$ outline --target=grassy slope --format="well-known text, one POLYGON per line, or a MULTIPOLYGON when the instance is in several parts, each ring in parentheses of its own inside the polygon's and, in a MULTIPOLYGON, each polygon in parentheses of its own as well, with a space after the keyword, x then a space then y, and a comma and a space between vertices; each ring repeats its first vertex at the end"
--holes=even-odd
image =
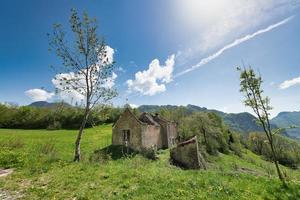
POLYGON ((76 131, 63 130, 59 131, 31 130, 0 130, 0 142, 8 141, 12 138, 21 138, 25 145, 12 151, 22 152, 28 161, 26 165, 17 169, 13 175, 0 180, 0 186, 13 194, 15 190, 21 193, 23 199, 74 199, 78 199, 202 199, 300 199, 300 172, 283 168, 290 180, 290 190, 281 190, 280 183, 276 178, 274 169, 272 164, 263 160, 254 154, 246 150, 242 158, 232 155, 222 155, 210 158, 209 170, 205 171, 182 170, 170 165, 168 161, 169 154, 168 150, 160 152, 158 161, 148 160, 138 155, 134 157, 104 161, 100 164, 88 162, 88 158, 94 150, 102 148, 110 144, 111 136, 111 126, 108 125, 86 130, 82 144, 83 162, 78 164, 70 162, 72 158, 72 148, 76 135, 76 131), (55 157, 60 159, 55 161, 48 159, 49 155, 39 156, 36 151, 37 147, 48 141, 54 142, 58 153, 55 157))

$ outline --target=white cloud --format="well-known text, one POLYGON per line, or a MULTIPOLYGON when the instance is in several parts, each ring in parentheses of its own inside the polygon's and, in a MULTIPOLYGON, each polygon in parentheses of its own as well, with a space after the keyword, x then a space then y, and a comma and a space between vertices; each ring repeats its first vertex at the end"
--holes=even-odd
POLYGON ((300 85, 300 77, 295 78, 290 80, 287 80, 280 84, 279 87, 281 89, 286 89, 293 86, 298 85, 300 85))
POLYGON ((231 43, 226 45, 222 48, 218 50, 218 51, 207 57, 203 59, 198 63, 187 69, 175 75, 175 77, 177 77, 185 74, 189 72, 193 71, 198 68, 210 62, 215 59, 221 55, 227 50, 239 45, 251 39, 255 38, 255 37, 270 31, 288 22, 292 19, 293 19, 293 15, 292 17, 289 17, 277 23, 271 25, 264 29, 259 30, 254 33, 246 35, 246 36, 239 38, 235 40, 231 43))
POLYGON ((151 96, 165 91, 166 89, 165 83, 168 83, 172 81, 172 77, 175 61, 175 55, 171 55, 166 61, 164 66, 160 65, 159 59, 155 59, 149 64, 149 68, 146 70, 137 72, 135 75, 135 80, 127 80, 127 85, 130 92, 138 92, 144 95, 148 95, 151 96))
POLYGON ((69 72, 71 73, 67 73, 57 74, 52 80, 52 82, 55 88, 57 89, 59 98, 60 98, 66 101, 72 101, 79 102, 83 100, 85 95, 81 94, 85 91, 84 90, 78 91, 80 90, 73 90, 67 83, 68 81, 77 79, 76 80, 79 84, 79 85, 83 86, 85 85, 85 81, 83 76, 79 77, 73 72, 69 72))
POLYGON ((109 46, 105 46, 105 53, 100 55, 99 56, 98 61, 99 59, 99 64, 102 65, 108 64, 112 64, 114 59, 113 58, 115 52, 114 49, 109 46))
MULTIPOLYGON (((78 89, 76 90, 71 87, 66 89, 69 85, 66 83, 71 80, 76 80, 77 84, 83 88, 86 88, 85 77, 82 75, 75 74, 74 72, 69 72, 71 73, 67 73, 57 74, 53 80, 52 78, 52 82, 55 87, 58 91, 58 96, 62 99, 69 101, 79 102, 85 99, 85 96, 84 89, 78 89)), ((107 88, 111 88, 115 85, 115 81, 118 75, 113 72, 112 71, 112 76, 107 78, 106 80, 102 80, 102 84, 101 87, 107 88)))
POLYGON ((115 85, 115 81, 118 76, 113 72, 112 71, 112 76, 106 79, 103 84, 102 87, 111 88, 115 85))
MULTIPOLYGON (((57 74, 52 80, 53 85, 54 85, 58 92, 58 97, 67 101, 72 102, 80 102, 85 99, 85 92, 87 87, 85 78, 84 73, 87 70, 82 70, 81 72, 77 71, 78 72, 73 72, 57 74)), ((94 69, 98 72, 101 70, 101 66, 112 64, 114 60, 113 55, 114 57, 114 49, 109 46, 105 46, 105 50, 104 53, 100 54, 98 58, 98 61, 94 69)), ((111 88, 115 85, 115 81, 118 75, 112 72, 112 76, 106 79, 98 80, 99 73, 96 73, 96 75, 90 77, 89 80, 92 80, 95 85, 99 80, 99 86, 106 88, 111 88)))
POLYGON ((132 108, 138 108, 139 106, 135 104, 130 104, 128 105, 132 108))
POLYGON ((25 90, 25 94, 29 97, 34 101, 46 101, 50 99, 55 95, 53 94, 55 93, 51 92, 50 93, 42 89, 31 89, 26 91, 25 90))

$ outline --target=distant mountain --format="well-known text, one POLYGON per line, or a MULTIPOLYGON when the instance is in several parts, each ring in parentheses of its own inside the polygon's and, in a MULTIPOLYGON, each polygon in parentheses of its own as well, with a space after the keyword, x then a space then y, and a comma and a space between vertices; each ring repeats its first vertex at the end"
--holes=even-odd
POLYGON ((284 128, 286 128, 293 125, 298 126, 297 128, 289 129, 286 130, 287 135, 290 137, 292 137, 300 139, 300 112, 281 112, 275 117, 271 120, 271 122, 279 127, 284 128))
POLYGON ((175 109, 179 107, 180 106, 168 105, 142 105, 138 107, 138 110, 141 112, 146 112, 153 113, 157 112, 161 109, 165 109, 163 108, 170 109, 175 109))
POLYGON ((195 106, 195 105, 188 104, 187 106, 168 105, 142 105, 138 107, 139 111, 144 112, 153 112, 151 113, 157 112, 161 109, 175 109, 181 107, 182 107, 186 108, 188 113, 199 112, 215 112, 222 115, 226 113, 216 110, 208 109, 204 107, 195 106))
POLYGON ((223 116, 223 118, 224 122, 234 130, 238 132, 245 133, 247 133, 253 131, 263 131, 262 127, 258 126, 256 122, 257 118, 251 114, 246 112, 242 112, 244 113, 228 113, 230 114, 225 113, 223 116))
MULTIPOLYGON (((213 112, 217 114, 221 117, 222 117, 225 123, 226 124, 232 129, 238 132, 243 133, 247 133, 251 131, 262 131, 261 127, 257 125, 255 121, 256 119, 254 116, 247 112, 234 114, 235 113, 224 113, 224 112, 212 109, 208 109, 204 107, 201 107, 188 104, 190 105, 184 106, 187 110, 188 113, 201 112, 213 112)), ((157 112, 161 109, 163 108, 172 109, 178 108, 180 106, 168 105, 159 105, 161 106, 155 105, 143 105, 137 108, 142 112, 157 112)))
POLYGON ((46 101, 38 101, 34 102, 27 106, 42 108, 53 108, 63 105, 65 107, 73 107, 69 104, 64 102, 60 102, 50 103, 46 101))

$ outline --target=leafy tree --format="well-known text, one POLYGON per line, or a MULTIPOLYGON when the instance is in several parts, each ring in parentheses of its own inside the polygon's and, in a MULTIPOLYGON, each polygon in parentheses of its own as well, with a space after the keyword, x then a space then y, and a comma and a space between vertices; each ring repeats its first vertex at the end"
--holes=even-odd
POLYGON ((81 19, 76 10, 72 9, 71 12, 70 22, 71 30, 74 35, 73 44, 68 43, 66 37, 66 33, 63 29, 62 25, 58 24, 54 25, 52 34, 48 34, 49 40, 50 50, 54 50, 58 57, 61 58, 63 66, 62 74, 57 75, 54 80, 58 83, 57 90, 59 92, 80 94, 84 99, 84 112, 78 135, 75 144, 74 161, 80 161, 80 145, 82 136, 91 111, 98 102, 105 103, 107 102, 116 96, 116 91, 112 88, 108 86, 112 76, 113 63, 110 54, 111 48, 106 45, 103 38, 99 37, 97 33, 97 28, 98 28, 96 19, 90 18, 85 11, 81 19))
POLYGON ((281 180, 284 186, 286 186, 285 179, 281 171, 278 163, 278 159, 275 145, 274 140, 274 135, 280 131, 280 129, 275 131, 271 129, 270 119, 269 121, 270 114, 269 112, 272 108, 270 105, 270 99, 263 96, 263 91, 261 85, 263 81, 262 80, 261 76, 256 74, 253 69, 249 68, 249 69, 243 68, 245 69, 238 68, 238 71, 240 71, 240 90, 245 96, 244 104, 252 109, 256 115, 258 119, 259 124, 262 126, 269 143, 271 151, 272 157, 273 162, 274 162, 279 179, 281 180))
MULTIPOLYGON (((298 167, 300 163, 300 145, 298 142, 283 136, 279 135, 274 135, 273 139, 274 144, 276 147, 277 158, 279 163, 286 166, 290 167, 294 169, 298 168, 298 167)), ((249 150, 250 149, 251 150, 255 153, 259 155, 262 155, 265 159, 269 160, 273 160, 272 151, 267 141, 268 141, 266 135, 262 133, 256 132, 258 133, 250 133, 248 137, 249 150)))
MULTIPOLYGON (((221 118, 214 113, 197 112, 183 118, 179 121, 179 125, 178 130, 182 139, 186 139, 196 134, 201 145, 199 145, 205 147, 206 152, 213 155, 217 154, 219 152, 228 153, 231 143, 235 143, 235 141, 229 141, 229 137, 228 130, 224 125, 221 118)), ((234 149, 237 150, 237 148, 234 149)))

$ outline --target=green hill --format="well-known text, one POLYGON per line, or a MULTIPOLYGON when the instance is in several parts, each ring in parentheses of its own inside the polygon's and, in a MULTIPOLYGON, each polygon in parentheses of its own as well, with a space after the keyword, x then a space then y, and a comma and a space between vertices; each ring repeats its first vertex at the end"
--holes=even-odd
POLYGON ((28 106, 32 107, 43 108, 55 108, 59 106, 69 107, 73 107, 69 104, 64 102, 58 102, 50 103, 46 101, 37 101, 35 102, 34 102, 28 105, 28 106))
MULTIPOLYGON (((224 113, 224 112, 213 109, 208 109, 204 107, 201 107, 188 104, 190 105, 185 106, 181 106, 182 107, 186 109, 189 114, 196 112, 213 112, 217 114, 222 117, 225 123, 232 129, 238 132, 243 133, 247 133, 253 131, 262 131, 262 128, 258 126, 256 122, 255 123, 256 118, 252 115, 251 114, 246 112, 242 113, 224 113)), ((143 105, 137 108, 142 112, 157 112, 161 109, 174 109, 179 107, 179 106, 169 105, 160 105, 162 106, 154 105, 143 105)))
POLYGON ((149 160, 139 155, 117 158, 109 156, 100 155, 94 159, 90 159, 94 151, 109 146, 111 139, 111 124, 86 130, 82 144, 83 161, 79 163, 72 163, 73 143, 76 137, 77 130, 61 130, 57 131, 0 129, 0 169, 4 158, 8 158, 6 165, 14 163, 15 172, 10 176, 0 179, 0 196, 2 190, 14 197, 17 196, 21 199, 122 199, 225 199, 300 199, 300 170, 292 170, 282 166, 289 182, 289 189, 282 188, 276 174, 273 164, 264 160, 260 157, 244 148, 242 157, 231 154, 221 154, 207 157, 208 163, 208 170, 183 170, 169 164, 169 150, 159 151, 159 160, 155 161, 149 160))
POLYGON ((259 126, 257 125, 256 121, 257 119, 252 115, 249 113, 245 112, 243 113, 236 113, 224 114, 223 117, 224 122, 229 125, 232 129, 238 132, 245 133, 251 132, 254 131, 263 131, 263 129, 259 126))
POLYGON ((271 120, 271 122, 279 127, 285 128, 291 126, 297 126, 297 128, 289 129, 286 130, 286 132, 288 136, 300 139, 300 112, 281 112, 275 117, 271 120))

